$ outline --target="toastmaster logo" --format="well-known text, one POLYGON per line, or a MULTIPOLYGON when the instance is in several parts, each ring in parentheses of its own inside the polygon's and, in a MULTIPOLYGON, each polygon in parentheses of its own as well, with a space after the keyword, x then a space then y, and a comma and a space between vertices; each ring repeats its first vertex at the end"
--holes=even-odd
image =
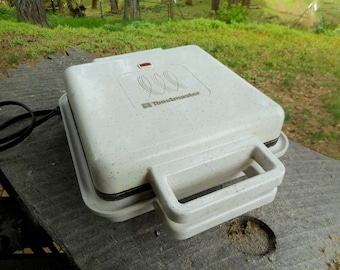
POLYGON ((180 83, 178 79, 172 72, 168 71, 164 71, 162 74, 156 73, 152 74, 151 76, 141 75, 137 77, 137 80, 139 84, 142 88, 143 89, 149 93, 149 96, 154 95, 162 95, 167 92, 175 92, 179 90, 180 89, 185 89, 189 88, 187 86, 180 83))
POLYGON ((173 102, 179 100, 188 98, 192 97, 197 96, 201 93, 199 92, 194 92, 196 93, 191 93, 184 95, 170 98, 162 100, 154 101, 147 103, 143 103, 142 106, 144 109, 149 108, 155 106, 161 105, 166 103, 173 102))
MULTIPOLYGON (((185 84, 180 83, 176 75, 169 71, 165 71, 161 74, 155 73, 148 77, 144 75, 138 76, 137 79, 138 83, 144 91, 145 90, 149 95, 149 97, 153 96, 161 96, 166 93, 177 92, 181 89, 189 89, 185 84)), ((199 95, 199 91, 194 93, 190 93, 183 95, 161 100, 144 103, 141 104, 144 109, 179 100, 199 95)))
POLYGON ((165 67, 155 65, 144 69, 139 69, 136 71, 123 73, 118 77, 118 81, 127 98, 137 110, 142 110, 149 109, 177 101, 186 100, 189 98, 195 99, 200 97, 205 98, 211 94, 211 90, 199 79, 190 71, 185 67, 181 65, 168 65, 165 67))

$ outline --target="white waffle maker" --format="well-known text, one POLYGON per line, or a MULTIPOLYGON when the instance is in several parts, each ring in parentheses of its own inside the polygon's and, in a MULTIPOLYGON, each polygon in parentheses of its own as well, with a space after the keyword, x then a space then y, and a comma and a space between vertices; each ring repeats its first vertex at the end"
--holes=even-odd
POLYGON ((82 196, 86 205, 97 214, 118 222, 129 219, 155 209, 159 210, 165 223, 176 238, 185 239, 272 201, 283 178, 285 170, 278 158, 288 149, 288 140, 281 130, 284 119, 284 112, 281 107, 197 46, 192 45, 163 50, 157 49, 98 59, 90 63, 69 67, 65 73, 65 78, 67 93, 60 98, 60 105, 66 132, 82 196))

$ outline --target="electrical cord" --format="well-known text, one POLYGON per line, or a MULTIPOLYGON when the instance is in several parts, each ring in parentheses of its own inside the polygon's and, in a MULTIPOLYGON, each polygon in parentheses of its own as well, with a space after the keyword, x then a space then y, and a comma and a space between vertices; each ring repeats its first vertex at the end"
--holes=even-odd
POLYGON ((49 110, 43 110, 35 111, 31 110, 28 106, 20 102, 14 101, 8 101, 0 101, 0 107, 11 105, 18 106, 24 108, 27 112, 14 117, 10 119, 5 122, 0 124, 0 131, 3 130, 9 126, 22 120, 29 118, 31 119, 30 124, 23 128, 7 136, 0 139, 0 152, 4 151, 13 147, 21 142, 26 138, 27 138, 34 128, 45 122, 52 117, 56 115, 61 115, 59 107, 49 110), (41 118, 37 120, 37 116, 41 116, 41 118))

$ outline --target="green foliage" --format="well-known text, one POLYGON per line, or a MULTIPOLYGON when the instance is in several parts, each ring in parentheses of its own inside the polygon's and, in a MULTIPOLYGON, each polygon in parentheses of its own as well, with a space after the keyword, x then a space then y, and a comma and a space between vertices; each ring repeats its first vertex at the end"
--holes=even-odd
POLYGON ((220 20, 225 22, 229 24, 234 23, 239 23, 247 21, 247 7, 242 5, 241 3, 231 5, 230 10, 228 7, 228 3, 224 2, 220 8, 217 13, 217 18, 220 20))
POLYGON ((340 89, 338 89, 334 91, 334 93, 323 98, 324 108, 329 112, 330 112, 336 121, 340 121, 340 89))
POLYGON ((4 5, 0 4, 0 19, 7 20, 16 21, 16 11, 15 7, 9 8, 11 7, 7 7, 4 5))
POLYGON ((104 29, 112 32, 120 31, 123 31, 123 27, 119 24, 111 23, 107 23, 109 24, 105 24, 101 27, 104 29))
POLYGON ((9 63, 12 64, 17 64, 21 59, 21 57, 17 55, 14 54, 10 56, 9 59, 9 63))
POLYGON ((81 17, 75 18, 69 16, 53 15, 49 14, 48 16, 48 20, 51 28, 54 28, 58 26, 67 26, 75 28, 81 28, 94 29, 100 27, 101 27, 106 24, 106 21, 102 19, 94 18, 81 17))
POLYGON ((313 141, 317 141, 323 139, 325 137, 325 133, 324 135, 323 131, 317 131, 311 134, 311 140, 313 141))
POLYGON ((315 28, 311 30, 318 34, 337 34, 336 29, 337 31, 337 25, 335 24, 330 23, 326 23, 326 21, 325 16, 322 16, 319 23, 318 24, 316 28, 315 28))
POLYGON ((323 131, 317 131, 315 132, 314 132, 308 136, 306 136, 306 139, 310 139, 314 143, 322 140, 326 140, 329 144, 335 144, 340 141, 340 134, 338 133, 331 132, 327 133, 323 131))
POLYGON ((126 28, 140 29, 144 29, 148 28, 149 29, 153 29, 155 26, 155 24, 147 21, 138 20, 136 21, 131 21, 131 23, 129 24, 127 24, 126 28))

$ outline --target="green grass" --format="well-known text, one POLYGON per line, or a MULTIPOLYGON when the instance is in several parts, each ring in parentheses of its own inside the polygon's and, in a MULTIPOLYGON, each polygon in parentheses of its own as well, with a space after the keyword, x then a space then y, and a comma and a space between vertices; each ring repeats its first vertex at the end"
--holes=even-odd
POLYGON ((92 29, 100 27, 104 25, 106 21, 95 18, 87 18, 85 17, 75 18, 68 16, 63 16, 53 15, 49 14, 48 18, 49 22, 51 28, 54 28, 58 26, 67 26, 75 28, 83 28, 92 29))
MULTIPOLYGON (((24 23, 17 23, 14 9, 3 8, 0 4, 0 35, 2 50, 0 57, 0 66, 5 70, 16 65, 29 62, 56 52, 62 53, 69 48, 76 47, 94 54, 99 57, 155 48, 167 48, 195 43, 282 105, 286 112, 285 128, 288 135, 294 138, 308 147, 315 148, 315 141, 325 141, 334 148, 339 150, 338 154, 328 153, 340 159, 339 121, 340 117, 340 64, 340 34, 336 31, 325 31, 320 34, 310 31, 301 30, 275 24, 261 24, 248 22, 237 24, 228 24, 211 18, 186 20, 148 20, 128 22, 122 21, 122 15, 106 16, 99 18, 94 16, 76 19, 66 16, 49 14, 48 19, 52 28, 48 29, 24 23)), ((187 7, 183 7, 182 12, 188 12, 187 7)))
MULTIPOLYGON (((323 97, 323 101, 324 107, 334 118, 334 120, 338 121, 340 124, 340 88, 338 88, 330 95, 323 97)), ((340 132, 339 133, 340 135, 340 132)))
POLYGON ((3 20, 7 20, 16 21, 16 10, 13 8, 9 8, 5 6, 0 4, 0 18, 3 20))

